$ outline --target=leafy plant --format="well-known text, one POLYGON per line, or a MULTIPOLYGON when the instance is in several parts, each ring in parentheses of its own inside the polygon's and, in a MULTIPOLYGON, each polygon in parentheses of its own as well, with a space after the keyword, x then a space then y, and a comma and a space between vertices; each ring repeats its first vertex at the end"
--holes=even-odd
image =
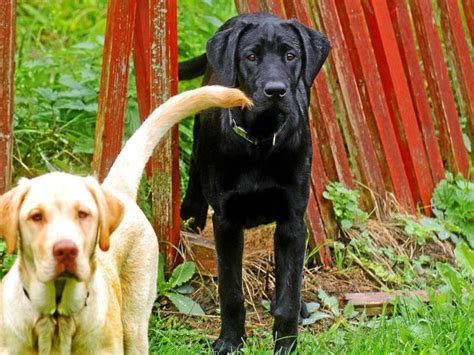
POLYGON ((0 241, 0 280, 2 279, 9 270, 13 264, 16 258, 16 255, 8 255, 6 251, 6 245, 4 241, 0 241))
POLYGON ((418 245, 424 245, 431 238, 435 235, 439 235, 441 240, 445 240, 448 236, 449 232, 445 230, 442 224, 436 219, 427 217, 423 217, 419 219, 412 215, 406 215, 398 214, 394 216, 395 221, 399 223, 404 229, 405 233, 413 238, 418 245))
POLYGON ((191 279, 195 272, 195 264, 192 262, 185 262, 177 266, 173 271, 168 281, 165 280, 164 259, 160 254, 159 258, 158 279, 158 291, 160 295, 166 297, 175 305, 179 312, 186 314, 199 315, 204 315, 204 312, 198 303, 192 300, 188 295, 194 290, 190 285, 183 285, 191 279))
POLYGON ((343 184, 339 182, 331 182, 323 193, 324 198, 333 202, 333 208, 336 220, 343 230, 347 230, 354 227, 363 230, 365 227, 365 222, 368 218, 368 214, 360 209, 359 210, 358 203, 359 193, 355 190, 351 190, 343 186, 343 184))
POLYGON ((446 230, 460 236, 464 237, 471 247, 474 248, 474 183, 466 179, 459 174, 455 176, 449 172, 444 180, 442 180, 435 188, 432 199, 432 208, 435 215, 442 224, 446 230))

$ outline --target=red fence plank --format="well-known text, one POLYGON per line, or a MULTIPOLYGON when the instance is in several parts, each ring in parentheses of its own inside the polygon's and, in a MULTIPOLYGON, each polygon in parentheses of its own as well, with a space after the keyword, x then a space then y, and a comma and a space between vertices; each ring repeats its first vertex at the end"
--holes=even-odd
MULTIPOLYGON (((150 24, 148 0, 144 1, 139 1, 137 4, 134 38, 134 45, 133 54, 138 106, 141 121, 145 120, 152 111, 151 102, 150 104, 151 96, 150 85, 151 77, 150 70, 151 66, 150 43, 150 24)), ((151 158, 146 167, 147 178, 151 178, 153 173, 152 166, 152 160, 151 158)))
MULTIPOLYGON (((416 209, 413 201, 418 199, 419 194, 414 171, 414 164, 408 151, 402 148, 408 146, 407 142, 401 142, 400 148, 396 136, 394 128, 390 122, 391 118, 382 82, 374 53, 371 49, 371 41, 366 26, 363 10, 360 3, 351 1, 339 2, 339 14, 347 43, 356 79, 359 84, 359 91, 363 101, 366 117, 372 132, 372 139, 380 146, 379 161, 382 167, 386 164, 384 170, 388 176, 385 177, 386 184, 405 208, 412 212, 416 209), (412 197, 407 186, 411 188, 412 197), (406 157, 405 161, 402 161, 402 156, 406 157)), ((419 154, 418 158, 423 158, 423 154, 419 154)), ((430 176, 428 167, 428 176, 430 176)))
POLYGON ((257 12, 262 11, 261 6, 259 0, 235 0, 235 4, 237 9, 240 14, 244 13, 257 12))
POLYGON ((448 168, 454 172, 460 172, 466 176, 468 171, 469 161, 466 149, 464 145, 460 143, 463 139, 455 104, 453 93, 450 86, 449 77, 446 65, 443 59, 443 54, 437 28, 434 22, 434 17, 431 0, 413 0, 410 3, 416 33, 430 93, 438 123, 438 128, 440 135, 443 155, 448 158, 448 168))
POLYGON ((348 64, 350 62, 349 52, 340 23, 335 0, 317 0, 312 3, 312 8, 317 10, 320 14, 324 14, 322 20, 326 31, 331 41, 332 47, 331 56, 335 66, 348 114, 349 122, 346 123, 348 129, 346 133, 346 141, 353 159, 354 164, 358 165, 357 172, 362 176, 358 176, 359 180, 374 191, 380 196, 385 196, 384 182, 369 130, 365 121, 361 97, 360 97, 352 68, 348 64))
POLYGON ((148 1, 138 1, 137 8, 134 37, 134 51, 133 49, 134 67, 136 80, 138 105, 140 116, 142 121, 151 113, 152 109, 150 103, 151 98, 150 91, 150 82, 151 78, 150 73, 151 62, 150 49, 150 24, 148 1))
POLYGON ((319 149, 321 152, 328 179, 333 181, 337 180, 341 182, 346 186, 354 189, 354 185, 350 169, 349 161, 345 150, 344 143, 332 103, 324 72, 320 72, 316 78, 314 84, 313 95, 317 100, 312 99, 311 107, 312 121, 317 133, 316 138, 319 149))
MULTIPOLYGON (((462 98, 460 101, 462 111, 469 121, 469 129, 473 129, 474 113, 474 74, 473 65, 467 41, 463 27, 460 11, 457 1, 445 0, 438 0, 440 10, 442 27, 445 41, 448 47, 447 53, 451 63, 462 98)), ((472 12, 470 20, 472 21, 472 12)), ((472 155, 474 158, 474 150, 472 155)))
POLYGON ((467 25, 471 40, 471 44, 474 45, 474 1, 472 0, 462 0, 463 7, 467 25))
POLYGON ((107 19, 100 88, 98 103, 98 111, 95 135, 94 155, 92 164, 93 170, 101 180, 105 177, 122 146, 123 123, 126 103, 129 61, 131 50, 136 8, 136 0, 110 0, 108 4, 107 19))
POLYGON ((0 194, 6 190, 11 182, 12 166, 12 140, 13 112, 14 86, 14 64, 15 42, 16 0, 2 0, 0 3, 0 166, 2 169, 0 176, 0 194))
POLYGON ((422 131, 425 147, 428 157, 434 184, 437 183, 445 177, 444 168, 438 141, 427 94, 417 52, 415 40, 411 25, 408 9, 405 0, 389 0, 388 3, 392 25, 394 29, 401 59, 405 70, 405 76, 409 78, 408 83, 415 110, 419 125, 422 131))
MULTIPOLYGON (((157 212, 153 223, 159 239, 162 243, 162 252, 165 256, 168 268, 175 262, 176 250, 173 246, 178 245, 180 236, 179 200, 179 161, 178 130, 176 126, 161 140, 153 159, 153 177, 152 181, 153 193, 152 199, 153 205, 153 210, 157 212)), ((174 0, 149 0, 150 37, 151 71, 150 87, 151 91, 151 107, 155 108, 171 96, 177 93, 177 84, 178 80, 177 69, 177 6, 174 0)))
MULTIPOLYGON (((354 186, 350 170, 349 161, 345 150, 340 128, 337 121, 333 103, 329 91, 325 73, 322 70, 317 76, 313 85, 312 95, 310 109, 314 128, 316 129, 316 134, 317 146, 321 153, 327 175, 329 180, 336 180, 340 181, 350 188, 354 186)), ((306 2, 294 2, 290 0, 285 0, 284 3, 288 17, 295 17, 303 24, 309 27, 316 27, 313 22, 310 15, 310 10, 306 2)))
POLYGON ((392 118, 397 134, 402 154, 411 185, 417 189, 417 193, 420 197, 426 213, 430 213, 430 201, 434 186, 427 154, 424 146, 413 103, 411 98, 408 84, 398 47, 394 31, 390 21, 390 15, 386 2, 370 0, 364 3, 364 7, 366 18, 382 80, 392 118))
POLYGON ((310 228, 310 233, 313 237, 309 239, 309 244, 311 248, 317 248, 320 262, 326 267, 330 267, 332 264, 331 256, 328 243, 325 237, 325 232, 322 220, 314 194, 310 194, 307 210, 307 215, 310 228))
POLYGON ((310 119, 311 138, 313 153, 312 158, 311 181, 312 191, 309 193, 315 196, 322 219, 323 219, 324 227, 327 236, 334 238, 337 234, 338 227, 334 219, 331 204, 328 200, 324 199, 323 194, 329 181, 326 175, 324 165, 315 135, 315 131, 311 120, 310 119))
POLYGON ((262 10, 276 15, 280 17, 285 18, 285 13, 283 5, 281 0, 261 0, 261 6, 262 10))

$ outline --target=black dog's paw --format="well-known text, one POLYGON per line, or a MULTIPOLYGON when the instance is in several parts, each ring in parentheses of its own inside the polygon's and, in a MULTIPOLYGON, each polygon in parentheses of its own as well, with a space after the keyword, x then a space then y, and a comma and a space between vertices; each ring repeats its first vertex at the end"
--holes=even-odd
POLYGON ((294 335, 290 337, 283 338, 275 340, 275 344, 273 353, 277 355, 286 355, 290 354, 295 351, 297 343, 296 337, 294 335))
POLYGON ((243 344, 243 338, 233 339, 229 339, 228 337, 224 337, 220 336, 213 344, 213 352, 214 354, 223 355, 234 353, 235 353, 239 354, 243 344))

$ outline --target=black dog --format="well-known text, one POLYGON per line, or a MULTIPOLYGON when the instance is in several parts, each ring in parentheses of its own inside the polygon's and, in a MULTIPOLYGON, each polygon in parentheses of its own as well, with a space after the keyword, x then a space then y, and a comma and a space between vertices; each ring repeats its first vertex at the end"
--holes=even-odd
POLYGON ((238 16, 228 20, 207 43, 207 54, 180 65, 180 79, 189 78, 204 72, 207 63, 210 82, 240 88, 254 101, 253 110, 212 110, 195 119, 194 140, 189 185, 181 210, 181 218, 186 219, 193 218, 195 228, 204 228, 209 203, 214 210, 213 220, 217 254, 222 327, 220 336, 214 344, 214 350, 223 354, 237 349, 243 344, 245 312, 241 278, 242 274, 243 229, 276 221, 277 225, 275 236, 276 292, 272 300, 273 330, 276 351, 287 353, 295 349, 300 305, 300 294, 307 230, 304 221, 309 192, 312 150, 307 116, 310 86, 329 53, 329 43, 325 36, 293 20, 285 21, 269 14, 259 13, 238 16))

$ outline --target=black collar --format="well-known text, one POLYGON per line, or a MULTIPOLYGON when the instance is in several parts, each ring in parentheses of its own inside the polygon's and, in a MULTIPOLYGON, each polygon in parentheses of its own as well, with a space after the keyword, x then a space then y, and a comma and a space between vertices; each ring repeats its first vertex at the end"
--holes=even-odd
POLYGON ((246 130, 242 127, 237 125, 236 121, 235 120, 232 115, 231 109, 228 109, 229 115, 229 122, 232 129, 236 134, 248 142, 254 145, 258 145, 262 143, 267 141, 272 140, 272 146, 274 147, 275 146, 277 141, 277 137, 280 133, 288 121, 288 117, 283 124, 280 127, 273 135, 272 137, 261 140, 260 140, 256 138, 252 138, 246 130))

